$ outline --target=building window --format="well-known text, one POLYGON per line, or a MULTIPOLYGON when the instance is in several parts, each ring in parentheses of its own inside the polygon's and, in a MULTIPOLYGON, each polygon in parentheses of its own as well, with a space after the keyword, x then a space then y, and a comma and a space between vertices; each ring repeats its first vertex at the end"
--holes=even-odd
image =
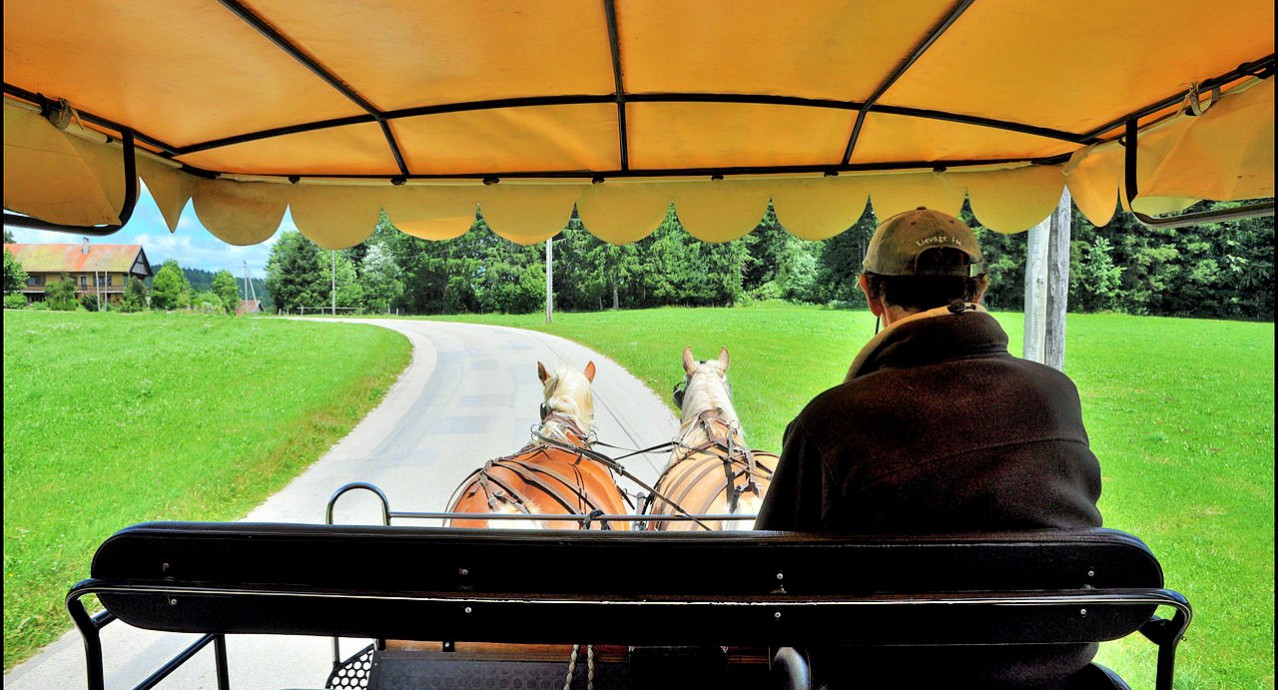
POLYGON ((29 274, 26 283, 29 287, 42 287, 45 283, 45 276, 42 274, 29 274))

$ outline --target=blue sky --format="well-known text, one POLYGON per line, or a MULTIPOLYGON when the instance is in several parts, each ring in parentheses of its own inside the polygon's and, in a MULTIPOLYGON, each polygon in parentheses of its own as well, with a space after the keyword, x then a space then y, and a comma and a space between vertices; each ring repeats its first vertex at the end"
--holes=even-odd
MULTIPOLYGON (((251 273, 256 277, 265 278, 265 266, 271 247, 280 235, 279 231, 264 243, 248 247, 230 245, 212 235, 202 226, 189 202, 182 212, 176 232, 170 233, 160 212, 143 184, 134 214, 125 228, 113 235, 101 238, 91 237, 89 242, 108 244, 141 244, 154 267, 169 259, 176 259, 181 266, 214 271, 225 269, 240 277, 243 273, 243 265, 246 260, 251 273)), ((17 243, 56 243, 81 242, 83 237, 68 234, 6 226, 17 243)), ((279 230, 296 230, 295 224, 287 211, 279 230)))

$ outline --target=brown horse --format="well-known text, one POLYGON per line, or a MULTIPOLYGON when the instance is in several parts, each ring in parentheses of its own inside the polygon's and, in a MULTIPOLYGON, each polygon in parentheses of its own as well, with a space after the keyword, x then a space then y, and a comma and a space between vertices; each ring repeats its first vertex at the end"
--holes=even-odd
MULTIPOLYGON (((682 392, 675 395, 682 410, 682 424, 676 447, 645 508, 645 513, 658 516, 679 514, 685 511, 693 515, 718 514, 756 516, 777 463, 777 455, 748 449, 731 398, 731 390, 726 377, 729 361, 728 351, 723 347, 717 359, 697 362, 689 346, 683 353, 683 366, 686 376, 682 392)), ((753 518, 738 520, 648 521, 648 530, 682 531, 708 529, 743 530, 753 529, 753 518)))
MULTIPOLYGON (((538 374, 544 386, 543 420, 531 442, 515 454, 491 460, 467 477, 455 493, 448 512, 462 513, 544 515, 591 514, 625 514, 627 510, 625 499, 610 470, 590 448, 593 438, 593 399, 590 388, 596 370, 591 361, 582 373, 562 366, 551 376, 539 361, 538 374)), ((579 520, 527 519, 454 519, 448 521, 452 527, 547 529, 580 529, 584 525, 579 520)), ((595 523, 590 527, 609 529, 630 529, 627 522, 605 524, 595 523)))

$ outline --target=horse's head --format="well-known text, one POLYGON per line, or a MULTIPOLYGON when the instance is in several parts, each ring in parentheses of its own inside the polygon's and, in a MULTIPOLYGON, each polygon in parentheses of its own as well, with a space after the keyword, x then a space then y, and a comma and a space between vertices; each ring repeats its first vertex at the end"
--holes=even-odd
POLYGON ((687 423, 706 411, 718 410, 730 424, 737 421, 737 417, 731 401, 732 394, 731 387, 727 380, 727 372, 729 365, 729 354, 727 348, 721 348, 718 358, 707 360, 696 360, 690 346, 683 351, 682 362, 685 373, 685 381, 674 389, 675 403, 681 408, 683 423, 687 423))
POLYGON ((559 366, 552 376, 542 363, 538 361, 538 375, 544 387, 544 401, 542 405, 543 426, 551 422, 545 420, 553 414, 565 417, 572 421, 581 432, 588 435, 594 429, 594 408, 591 386, 595 373, 595 365, 590 361, 582 372, 566 366, 559 366))

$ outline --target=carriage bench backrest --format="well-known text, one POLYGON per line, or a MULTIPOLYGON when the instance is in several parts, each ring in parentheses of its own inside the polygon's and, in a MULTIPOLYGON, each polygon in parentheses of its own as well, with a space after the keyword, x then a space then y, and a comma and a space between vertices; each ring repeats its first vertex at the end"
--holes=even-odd
POLYGON ((1106 529, 912 537, 863 537, 764 532, 699 534, 695 533, 553 532, 237 523, 149 523, 124 529, 102 544, 93 561, 92 577, 71 593, 98 592, 104 607, 129 624, 144 628, 186 632, 295 634, 436 640, 548 643, 579 642, 587 631, 593 643, 647 645, 976 644, 1103 641, 1124 637, 1150 620, 1156 607, 1179 597, 1162 589, 1162 570, 1144 543, 1128 534, 1106 529), (536 619, 538 625, 505 625, 497 623, 536 619))

